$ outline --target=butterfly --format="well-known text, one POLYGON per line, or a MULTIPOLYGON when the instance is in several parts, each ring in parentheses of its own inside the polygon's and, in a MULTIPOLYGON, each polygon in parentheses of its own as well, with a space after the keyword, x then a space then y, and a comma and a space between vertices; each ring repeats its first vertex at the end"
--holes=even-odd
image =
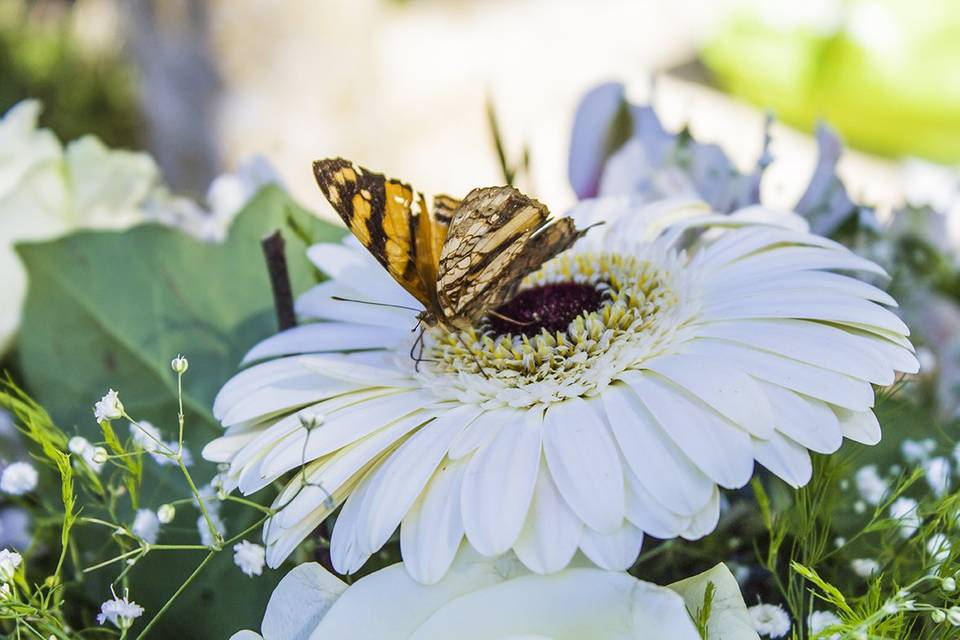
POLYGON ((425 309, 418 318, 425 325, 460 331, 476 325, 478 321, 514 296, 524 278, 578 240, 588 229, 577 229, 571 217, 550 221, 547 207, 510 186, 475 188, 461 200, 444 195, 434 196, 432 210, 428 210, 423 193, 415 192, 408 184, 370 171, 342 158, 314 161, 314 173, 321 191, 354 235, 401 286, 422 303, 425 309))

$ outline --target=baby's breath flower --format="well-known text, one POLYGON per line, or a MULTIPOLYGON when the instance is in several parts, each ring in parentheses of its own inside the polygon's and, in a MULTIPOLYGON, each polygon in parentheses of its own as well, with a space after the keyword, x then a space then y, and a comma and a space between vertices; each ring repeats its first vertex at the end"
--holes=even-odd
POLYGON ((109 455, 107 451, 104 447, 96 447, 93 451, 92 459, 94 463, 101 466, 106 463, 109 458, 109 455))
POLYGON ((157 518, 161 524, 168 524, 174 520, 176 512, 175 507, 171 504, 162 504, 157 511, 157 518))
MULTIPOLYGON (((841 623, 840 618, 832 612, 828 611, 813 611, 808 618, 808 625, 811 636, 815 636, 830 627, 841 623)), ((841 636, 838 632, 819 640, 839 640, 841 636)))
POLYGON ((123 598, 119 598, 114 592, 112 599, 104 602, 101 606, 101 613, 98 614, 97 620, 100 625, 104 625, 108 621, 121 630, 129 629, 132 625, 134 620, 143 614, 144 610, 143 607, 128 599, 129 595, 126 591, 123 598))
POLYGON ((859 558, 851 561, 851 567, 855 574, 863 578, 867 578, 879 571, 879 564, 876 560, 867 558, 859 558))
POLYGON ((119 419, 124 414, 124 407, 118 396, 118 392, 110 388, 108 391, 99 401, 95 403, 94 410, 96 421, 101 422, 119 419))
POLYGON ((19 553, 6 549, 0 550, 0 580, 7 582, 11 581, 22 561, 22 557, 19 553))
POLYGON ((956 589, 956 580, 952 577, 946 577, 941 580, 941 589, 946 593, 953 593, 956 589))
POLYGON ((858 490, 863 500, 872 505, 876 505, 880 503, 889 489, 889 483, 879 475, 878 470, 876 465, 868 465, 856 471, 855 480, 858 490))
POLYGON ((171 367, 173 371, 180 375, 184 374, 187 370, 189 365, 188 361, 183 355, 179 355, 171 361, 171 367))
POLYGON ((136 514, 132 527, 133 533, 149 544, 155 544, 159 534, 161 522, 157 515, 152 510, 146 509, 139 509, 136 514))
POLYGON ((923 461, 923 468, 926 479, 934 494, 938 497, 942 496, 949 487, 951 474, 951 466, 949 460, 944 457, 940 456, 923 461))
MULTIPOLYGON (((201 514, 197 521, 197 526, 201 541, 204 546, 210 547, 214 545, 214 536, 210 529, 206 518, 201 514)), ((221 536, 225 531, 225 524, 217 513, 208 511, 210 521, 221 536)))
POLYGON ((265 562, 265 548, 261 545, 253 543, 244 540, 234 546, 234 562, 241 570, 246 575, 250 577, 261 575, 265 562))
POLYGON ((38 480, 38 474, 35 468, 29 462, 14 462, 6 467, 3 471, 0 477, 0 490, 7 494, 17 496, 27 494, 36 488, 38 480))
POLYGON ((97 449, 85 438, 81 436, 73 436, 68 443, 68 450, 80 457, 83 461, 95 474, 99 474, 104 464, 95 462, 94 457, 97 449))
POLYGON ((901 497, 894 501, 890 506, 890 517, 898 521, 900 529, 900 533, 903 538, 908 538, 916 532, 920 525, 921 521, 917 511, 918 504, 916 500, 906 497, 901 497))
POLYGON ((758 634, 772 638, 778 638, 783 637, 789 632, 791 625, 789 616, 786 611, 777 605, 769 604, 757 604, 748 609, 754 628, 758 634))
POLYGON ((931 438, 920 440, 906 439, 901 444, 901 453, 904 459, 911 464, 923 462, 930 458, 930 455, 936 450, 937 444, 935 440, 931 438))
POLYGON ((931 612, 931 618, 933 622, 938 624, 944 622, 946 619, 946 615, 944 611, 938 609, 931 612))

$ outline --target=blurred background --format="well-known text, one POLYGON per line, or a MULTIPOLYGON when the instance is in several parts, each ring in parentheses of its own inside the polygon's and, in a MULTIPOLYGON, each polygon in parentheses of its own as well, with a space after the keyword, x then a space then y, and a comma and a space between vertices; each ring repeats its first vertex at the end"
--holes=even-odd
POLYGON ((575 106, 585 91, 602 80, 626 81, 633 99, 652 102, 669 128, 688 126, 699 140, 720 143, 742 168, 752 165, 762 145, 764 109, 776 113, 772 150, 777 160, 763 186, 767 203, 794 203, 814 166, 815 148, 807 134, 825 117, 855 151, 845 154, 839 170, 854 196, 886 210, 908 198, 952 208, 959 188, 956 174, 945 167, 960 161, 960 4, 952 0, 663 1, 439 0, 74 0, 2 0, 0 14, 0 112, 26 97, 39 97, 45 106, 41 121, 66 141, 92 131, 110 145, 151 151, 173 191, 200 196, 214 177, 254 153, 267 155, 292 193, 309 208, 330 213, 311 180, 310 161, 337 154, 410 181, 424 191, 462 193, 474 186, 502 181, 491 141, 487 103, 494 107, 509 154, 531 153, 531 189, 556 211, 575 201, 566 179, 567 147, 575 106))

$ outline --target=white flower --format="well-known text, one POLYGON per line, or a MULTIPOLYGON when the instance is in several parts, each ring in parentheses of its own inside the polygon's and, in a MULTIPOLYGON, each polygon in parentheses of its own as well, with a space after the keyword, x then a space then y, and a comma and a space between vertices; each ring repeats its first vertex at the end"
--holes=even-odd
POLYGON ((158 521, 162 524, 168 524, 174 520, 176 513, 176 509, 174 505, 168 503, 160 506, 157 512, 158 521))
POLYGON ((926 549, 935 563, 939 566, 949 558, 951 550, 951 543, 948 537, 944 534, 939 532, 933 534, 927 541, 926 549))
MULTIPOLYGON (((815 611, 810 614, 808 621, 809 632, 814 637, 830 627, 841 623, 840 618, 832 612, 828 611, 815 611)), ((818 640, 840 640, 841 636, 838 632, 827 636, 820 636, 818 640)))
MULTIPOLYGON (((549 578, 533 574, 511 554, 497 559, 485 558, 466 548, 457 555, 450 572, 435 585, 425 586, 413 581, 400 563, 380 570, 348 586, 314 562, 300 565, 286 575, 271 596, 262 624, 263 639, 304 640, 308 638, 375 638, 379 640, 405 640, 409 638, 515 639, 570 638, 597 640, 618 640, 656 638, 675 640, 696 640, 700 637, 686 612, 701 610, 707 582, 712 582, 716 590, 708 626, 709 637, 730 640, 756 639, 736 581, 723 565, 665 588, 641 581, 625 573, 604 571, 591 567, 570 567, 549 578)), ((262 636, 247 630, 234 635, 231 640, 253 640, 262 636)))
POLYGON ((265 562, 265 548, 261 545, 253 543, 244 540, 234 546, 234 564, 239 567, 244 574, 251 577, 261 575, 265 562))
POLYGON ((156 513, 148 509, 138 509, 132 527, 133 533, 145 541, 150 544, 155 544, 159 534, 161 523, 156 513))
POLYGON ((7 582, 12 580, 16 572, 22 561, 22 557, 19 553, 3 548, 0 552, 0 580, 7 582))
POLYGON ((22 461, 13 463, 5 467, 0 478, 0 490, 10 495, 23 495, 32 491, 36 488, 38 480, 38 474, 33 465, 27 462, 22 461))
MULTIPOLYGON (((149 421, 140 421, 136 423, 130 423, 129 430, 132 439, 135 445, 147 452, 156 463, 161 466, 169 465, 176 466, 177 462, 173 456, 178 448, 178 441, 164 441, 160 430, 149 421)), ((189 450, 184 447, 182 454, 185 466, 190 466, 192 462, 192 456, 189 450)))
POLYGON ((927 460, 937 447, 936 441, 931 438, 921 440, 905 439, 901 444, 901 453, 906 461, 913 464, 927 460))
POLYGON ((98 423, 118 419, 123 416, 124 410, 123 405, 118 396, 118 392, 110 388, 107 393, 95 404, 94 408, 95 418, 98 423))
POLYGON ((890 517, 898 521, 900 534, 904 538, 908 538, 914 534, 920 525, 921 520, 917 512, 918 502, 912 498, 902 497, 894 501, 890 506, 890 517))
POLYGON ((118 598, 114 592, 112 599, 104 602, 101 606, 101 611, 97 616, 98 624, 103 625, 108 621, 118 628, 124 630, 129 628, 133 625, 134 620, 143 614, 144 608, 132 601, 128 600, 129 594, 125 593, 123 598, 118 598))
POLYGON ((524 326, 494 317, 457 334, 427 329, 419 365, 409 355, 417 352, 414 311, 335 300, 331 296, 414 307, 418 305, 355 240, 312 247, 307 255, 331 278, 300 297, 296 306, 301 317, 314 320, 261 342, 247 356, 246 363, 261 362, 236 375, 220 392, 213 410, 228 431, 204 449, 206 459, 229 464, 226 489, 251 494, 283 477, 290 477, 264 530, 268 566, 277 567, 318 524, 342 504, 332 537, 331 559, 339 572, 353 573, 400 528, 404 562, 415 578, 428 584, 442 578, 464 536, 482 555, 494 556, 512 549, 533 572, 560 571, 579 550, 603 569, 624 570, 635 561, 644 536, 699 538, 714 529, 719 515, 719 489, 744 486, 758 461, 794 487, 806 484, 812 471, 808 450, 834 452, 845 437, 871 444, 880 440, 872 384, 892 384, 896 370, 915 371, 918 365, 901 320, 880 305, 895 302, 878 288, 828 270, 883 271, 834 242, 809 234, 799 217, 753 208, 726 216, 712 215, 697 202, 665 201, 643 206, 628 197, 583 202, 573 213, 579 226, 608 221, 525 280, 519 294, 498 312, 524 326), (318 427, 300 420, 304 410, 324 418, 318 427))
POLYGON ((786 611, 777 605, 769 604, 757 604, 748 609, 754 628, 758 634, 772 638, 779 638, 784 636, 789 632, 791 624, 789 616, 786 611))
POLYGON ((83 461, 94 473, 98 474, 101 472, 103 464, 94 460, 97 448, 85 438, 81 436, 73 436, 68 443, 68 450, 80 457, 83 461))
MULTIPOLYGON (((197 527, 202 545, 209 547, 214 546, 214 535, 211 531, 206 518, 201 514, 197 520, 197 527)), ((216 530, 222 536, 225 532, 225 525, 219 514, 213 511, 208 511, 210 522, 216 530)))
POLYGON ((950 485, 951 471, 951 466, 949 460, 945 457, 940 456, 926 460, 922 463, 925 477, 935 496, 940 497, 946 492, 950 485))
POLYGON ((877 505, 882 501, 889 489, 889 483, 879 475, 878 470, 876 465, 867 465, 858 470, 855 475, 855 479, 858 491, 864 501, 872 505, 877 505))
POLYGON ((876 560, 868 558, 860 558, 851 560, 851 567, 855 574, 863 578, 868 578, 875 574, 880 568, 879 564, 876 560))
POLYGON ((0 584, 0 601, 9 600, 12 596, 12 594, 9 583, 0 584))

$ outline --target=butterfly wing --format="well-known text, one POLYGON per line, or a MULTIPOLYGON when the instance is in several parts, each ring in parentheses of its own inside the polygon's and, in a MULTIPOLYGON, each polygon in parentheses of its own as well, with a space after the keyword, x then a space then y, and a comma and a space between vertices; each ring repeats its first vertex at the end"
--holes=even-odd
POLYGON ((439 251, 433 248, 445 238, 445 225, 436 223, 429 214, 422 194, 414 192, 410 186, 402 182, 368 170, 342 158, 314 161, 314 173, 320 189, 350 230, 397 282, 430 310, 437 310, 436 276, 439 251))
POLYGON ((569 217, 548 225, 549 211, 544 205, 511 187, 474 189, 462 202, 454 213, 440 257, 437 290, 439 305, 444 317, 454 322, 460 318, 472 323, 485 313, 512 297, 523 278, 540 267, 546 261, 572 245, 586 231, 578 231, 569 217))

